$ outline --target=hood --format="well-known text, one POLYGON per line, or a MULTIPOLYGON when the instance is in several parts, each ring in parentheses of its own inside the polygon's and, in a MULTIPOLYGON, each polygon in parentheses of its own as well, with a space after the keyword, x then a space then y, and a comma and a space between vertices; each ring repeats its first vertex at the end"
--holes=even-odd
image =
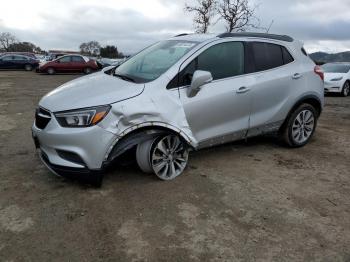
POLYGON ((346 75, 343 73, 324 73, 324 75, 325 81, 329 81, 336 78, 344 77, 346 75))
POLYGON ((97 73, 82 77, 66 83, 46 95, 40 100, 39 105, 53 112, 97 106, 110 104, 131 98, 140 95, 144 89, 144 84, 139 84, 128 82, 102 72, 97 73))

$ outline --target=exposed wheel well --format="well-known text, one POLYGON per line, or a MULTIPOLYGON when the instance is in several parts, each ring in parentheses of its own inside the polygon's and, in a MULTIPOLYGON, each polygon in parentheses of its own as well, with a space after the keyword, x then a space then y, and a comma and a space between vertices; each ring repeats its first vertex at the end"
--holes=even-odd
POLYGON ((189 147, 193 147, 189 142, 184 136, 184 135, 171 129, 165 127, 159 126, 147 126, 136 129, 127 134, 116 142, 109 154, 107 160, 108 163, 111 162, 132 148, 140 143, 152 138, 160 135, 173 134, 179 135, 179 136, 189 147))

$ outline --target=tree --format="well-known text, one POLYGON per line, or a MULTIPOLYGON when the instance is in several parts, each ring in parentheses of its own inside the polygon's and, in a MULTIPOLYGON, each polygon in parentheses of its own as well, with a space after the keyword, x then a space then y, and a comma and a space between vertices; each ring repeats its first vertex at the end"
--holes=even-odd
POLYGON ((100 44, 96 41, 88 41, 90 42, 82 43, 79 48, 81 53, 87 55, 95 56, 99 55, 100 49, 101 48, 100 44))
POLYGON ((194 11, 195 15, 193 20, 196 28, 196 32, 199 33, 207 33, 209 27, 211 23, 211 19, 215 16, 215 9, 216 4, 215 0, 197 0, 197 5, 195 6, 189 6, 185 3, 185 11, 189 12, 190 13, 194 11))
POLYGON ((5 33, 0 33, 0 49, 3 49, 5 51, 9 51, 9 47, 13 44, 17 42, 17 38, 15 36, 8 32, 3 32, 5 33))
POLYGON ((106 58, 118 58, 119 56, 118 50, 116 46, 108 45, 104 47, 101 47, 100 50, 100 56, 106 58))
POLYGON ((14 43, 9 46, 7 51, 14 52, 25 52, 36 53, 40 53, 42 52, 41 48, 36 46, 33 44, 29 42, 17 42, 19 43, 14 43))
POLYGON ((250 7, 248 0, 221 0, 217 7, 217 11, 221 19, 225 20, 226 24, 226 28, 228 32, 237 31, 244 31, 250 27, 254 28, 258 28, 259 20, 254 14, 257 6, 250 7))

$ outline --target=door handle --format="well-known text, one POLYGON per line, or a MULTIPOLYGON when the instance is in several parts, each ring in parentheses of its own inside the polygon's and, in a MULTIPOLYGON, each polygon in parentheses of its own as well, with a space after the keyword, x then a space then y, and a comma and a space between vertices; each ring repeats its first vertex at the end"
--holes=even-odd
POLYGON ((295 80, 299 79, 303 76, 299 73, 296 73, 291 77, 295 80))
POLYGON ((240 87, 236 92, 236 93, 241 94, 248 92, 250 89, 251 88, 244 87, 240 87))

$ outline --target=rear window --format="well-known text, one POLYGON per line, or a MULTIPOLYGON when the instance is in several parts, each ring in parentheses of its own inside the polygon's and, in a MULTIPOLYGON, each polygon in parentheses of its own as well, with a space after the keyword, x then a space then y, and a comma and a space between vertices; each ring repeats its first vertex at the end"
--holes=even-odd
POLYGON ((290 63, 294 61, 293 57, 291 55, 285 47, 279 45, 268 43, 256 42, 252 44, 253 53, 255 65, 255 71, 257 72, 272 69, 290 63))

